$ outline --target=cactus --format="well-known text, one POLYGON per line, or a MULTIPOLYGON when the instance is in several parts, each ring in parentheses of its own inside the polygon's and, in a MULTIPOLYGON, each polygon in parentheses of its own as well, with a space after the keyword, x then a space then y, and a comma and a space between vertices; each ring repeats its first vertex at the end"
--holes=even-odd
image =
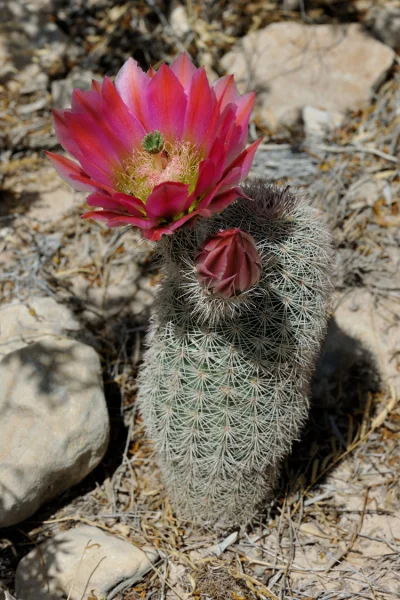
POLYGON ((174 507, 180 517, 227 526, 246 523, 253 517, 259 503, 271 494, 278 476, 280 464, 298 437, 309 411, 308 391, 310 378, 325 330, 330 296, 331 247, 329 235, 317 211, 288 187, 280 187, 257 179, 243 188, 249 199, 239 199, 220 215, 197 221, 191 229, 181 229, 172 236, 163 236, 160 245, 164 276, 156 300, 143 368, 139 378, 139 404, 149 436, 154 441, 164 480, 174 507), (261 260, 262 271, 260 281, 249 290, 232 298, 221 298, 204 289, 197 279, 194 258, 203 241, 220 230, 239 227, 253 237, 261 260))

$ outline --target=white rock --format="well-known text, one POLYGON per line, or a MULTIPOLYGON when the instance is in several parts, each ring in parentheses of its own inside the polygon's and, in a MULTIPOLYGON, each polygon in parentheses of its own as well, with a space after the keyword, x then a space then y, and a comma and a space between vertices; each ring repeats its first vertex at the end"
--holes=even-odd
POLYGON ((152 563, 156 561, 158 554, 156 550, 151 548, 140 548, 115 536, 107 534, 95 527, 81 526, 59 534, 43 543, 22 559, 17 568, 15 583, 15 589, 19 600, 55 600, 59 598, 73 600, 87 600, 91 595, 101 599, 122 582, 129 580, 129 586, 141 579, 151 568, 152 563), (46 587, 43 587, 43 572, 45 572, 46 587))
POLYGON ((245 36, 239 45, 223 57, 222 64, 226 71, 235 74, 241 91, 256 89, 259 93, 257 97, 259 116, 273 128, 280 124, 290 124, 297 121, 304 106, 313 106, 323 110, 341 112, 351 109, 357 109, 369 101, 376 86, 381 82, 394 60, 394 51, 366 34, 358 24, 341 26, 325 25, 305 25, 293 22, 279 22, 245 36))
POLYGON ((341 125, 345 116, 341 113, 332 111, 321 110, 310 106, 303 107, 302 115, 306 137, 313 138, 323 138, 341 125))
POLYGON ((170 12, 170 24, 172 29, 178 38, 183 38, 191 29, 186 9, 183 5, 178 5, 170 12))
POLYGON ((19 303, 0 306, 0 358, 9 352, 17 350, 45 336, 64 335, 69 332, 78 332, 82 327, 67 307, 58 303, 52 297, 35 297, 25 304, 19 303))
POLYGON ((0 363, 0 527, 13 525, 32 515, 42 504, 79 482, 96 467, 104 455, 107 447, 109 431, 109 422, 101 375, 100 361, 95 351, 91 347, 76 341, 60 337, 47 337, 35 343, 7 354, 0 363))

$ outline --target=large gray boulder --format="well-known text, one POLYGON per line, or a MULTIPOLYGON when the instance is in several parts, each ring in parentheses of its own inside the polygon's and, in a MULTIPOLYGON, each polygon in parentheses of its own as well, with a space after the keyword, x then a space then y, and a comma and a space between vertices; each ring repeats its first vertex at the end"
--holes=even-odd
POLYGON ((140 548, 127 541, 106 533, 95 527, 81 526, 59 534, 43 543, 22 559, 17 568, 15 583, 15 592, 18 600, 54 600, 67 598, 71 600, 87 600, 91 597, 105 598, 109 592, 125 581, 132 585, 138 581, 151 569, 158 556, 157 550, 150 548, 140 548))
POLYGON ((13 525, 32 515, 42 504, 79 482, 100 463, 106 451, 109 433, 109 422, 103 387, 99 357, 91 346, 53 334, 9 353, 0 360, 0 527, 13 525))
POLYGON ((234 73, 241 91, 257 89, 258 116, 273 128, 281 124, 291 124, 299 118, 303 108, 309 106, 328 111, 343 112, 349 109, 358 109, 370 100, 376 87, 383 79, 393 63, 395 56, 394 51, 364 32, 359 24, 341 25, 306 25, 294 22, 279 22, 249 34, 222 59, 222 64, 227 72, 234 73))

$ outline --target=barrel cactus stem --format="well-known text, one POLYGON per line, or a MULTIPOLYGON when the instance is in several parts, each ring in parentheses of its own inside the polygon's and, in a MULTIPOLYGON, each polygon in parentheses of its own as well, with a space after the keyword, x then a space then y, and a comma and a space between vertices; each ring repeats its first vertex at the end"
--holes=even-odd
POLYGON ((330 279, 332 256, 330 237, 320 216, 303 197, 289 189, 257 180, 243 188, 249 199, 241 198, 219 215, 197 221, 192 229, 181 229, 173 236, 165 236, 160 243, 164 275, 156 301, 144 364, 140 377, 139 402, 149 435, 154 441, 164 479, 174 506, 180 516, 195 521, 227 525, 246 524, 255 514, 257 507, 273 491, 281 463, 300 433, 309 411, 308 391, 310 379, 325 331, 331 291, 330 279), (254 248, 260 259, 260 271, 250 287, 235 295, 214 294, 199 282, 196 261, 207 246, 207 239, 218 239, 220 230, 233 230, 239 228, 254 241, 254 248))

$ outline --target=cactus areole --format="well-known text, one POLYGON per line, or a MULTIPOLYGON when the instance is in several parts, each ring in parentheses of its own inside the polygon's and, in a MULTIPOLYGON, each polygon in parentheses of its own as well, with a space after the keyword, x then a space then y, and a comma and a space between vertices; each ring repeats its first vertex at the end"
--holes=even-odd
POLYGON ((74 160, 54 153, 47 153, 61 176, 74 188, 88 193, 87 204, 96 209, 82 215, 113 226, 137 226, 144 238, 157 241, 164 275, 156 298, 139 385, 138 402, 150 438, 154 441, 163 478, 178 516, 203 524, 216 523, 225 526, 244 524, 254 516, 260 503, 273 492, 282 459, 287 455, 309 413, 308 386, 326 324, 330 296, 331 242, 321 218, 305 199, 285 187, 271 185, 262 180, 238 187, 249 172, 259 140, 246 148, 248 124, 255 94, 239 95, 232 76, 223 77, 210 86, 203 68, 198 70, 184 53, 169 66, 143 72, 132 58, 125 63, 114 81, 94 82, 90 91, 74 90, 71 110, 53 111, 56 133, 61 144, 74 160))

